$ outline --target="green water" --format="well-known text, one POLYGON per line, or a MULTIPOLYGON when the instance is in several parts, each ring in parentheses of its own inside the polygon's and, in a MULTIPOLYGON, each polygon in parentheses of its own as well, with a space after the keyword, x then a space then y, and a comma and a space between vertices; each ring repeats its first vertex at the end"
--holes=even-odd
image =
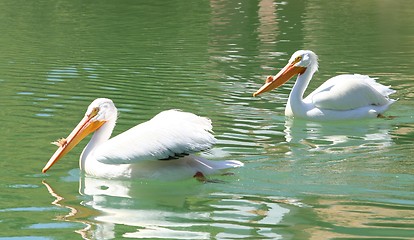
POLYGON ((413 116, 414 82, 414 5, 411 0, 275 1, 269 0, 213 1, 0 1, 0 165, 0 239, 104 239, 137 238, 160 239, 414 239, 414 121, 413 116), (114 134, 118 134, 166 109, 177 108, 211 118, 218 141, 214 148, 202 156, 215 160, 234 159, 244 162, 246 166, 233 171, 234 175, 217 177, 222 183, 201 184, 192 179, 176 182, 138 181, 113 181, 81 177, 78 168, 78 158, 86 140, 44 175, 41 170, 56 148, 50 142, 67 135, 81 118, 90 102, 97 97, 112 98, 121 113, 114 134), (267 75, 274 74, 285 65, 291 54, 298 49, 311 49, 319 55, 320 69, 309 86, 310 91, 330 77, 342 73, 359 73, 377 77, 380 82, 397 90, 393 97, 399 99, 387 113, 397 118, 323 124, 301 121, 289 121, 282 115, 293 81, 276 91, 254 99, 251 94, 260 87, 267 75))

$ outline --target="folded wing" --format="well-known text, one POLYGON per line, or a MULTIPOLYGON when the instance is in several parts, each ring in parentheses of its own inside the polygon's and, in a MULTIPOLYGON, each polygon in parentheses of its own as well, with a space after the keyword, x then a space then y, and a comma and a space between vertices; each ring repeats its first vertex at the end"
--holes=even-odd
POLYGON ((209 149, 217 141, 212 134, 212 126, 211 121, 207 118, 201 117, 194 114, 177 110, 168 110, 160 113, 150 120, 138 125, 100 145, 98 149, 96 149, 94 154, 96 159, 101 162, 109 164, 132 164, 144 160, 168 160, 177 158, 186 155, 209 149))
POLYGON ((305 100, 310 101, 317 107, 322 109, 339 110, 350 110, 366 106, 373 105, 380 106, 388 104, 390 100, 389 100, 388 95, 394 93, 395 91, 386 86, 379 84, 374 79, 364 75, 355 74, 353 75, 343 74, 330 79, 323 84, 308 96, 305 100))

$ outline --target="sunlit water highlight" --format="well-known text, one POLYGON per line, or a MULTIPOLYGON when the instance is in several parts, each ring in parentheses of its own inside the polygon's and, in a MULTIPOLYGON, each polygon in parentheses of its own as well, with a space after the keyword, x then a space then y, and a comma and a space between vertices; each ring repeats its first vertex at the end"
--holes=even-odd
POLYGON ((412 239, 414 230, 414 169, 412 153, 414 135, 412 66, 414 62, 414 51, 412 47, 414 10, 407 1, 350 1, 332 2, 314 1, 265 1, 137 2, 133 1, 89 3, 79 1, 47 2, 2 2, 0 6, 4 14, 0 14, 0 70, 2 135, 0 147, 2 182, 0 186, 0 239, 72 239, 76 238, 97 239, 139 238, 166 239, 385 239, 412 239), (80 119, 89 103, 96 97, 112 98, 121 113, 114 134, 118 134, 166 109, 177 108, 211 118, 218 144, 202 156, 214 160, 235 159, 243 162, 245 167, 232 171, 234 175, 214 177, 218 183, 202 184, 191 179, 177 182, 137 181, 113 181, 84 177, 78 170, 78 158, 85 142, 44 175, 39 172, 55 149, 50 142, 67 135, 80 119), (257 98, 251 97, 267 76, 273 74, 285 64, 291 53, 301 48, 313 49, 320 57, 320 69, 308 88, 313 89, 331 76, 341 73, 360 73, 378 77, 380 82, 397 90, 398 101, 388 112, 395 119, 377 119, 351 122, 319 123, 287 119, 282 115, 293 81, 280 89, 257 98))

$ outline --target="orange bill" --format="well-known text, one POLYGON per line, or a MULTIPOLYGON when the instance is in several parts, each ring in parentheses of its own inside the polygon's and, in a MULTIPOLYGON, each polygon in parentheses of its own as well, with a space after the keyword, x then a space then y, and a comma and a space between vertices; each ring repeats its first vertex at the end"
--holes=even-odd
POLYGON ((74 129, 66 139, 61 139, 56 143, 59 147, 50 159, 42 170, 43 174, 44 173, 72 149, 84 138, 91 133, 95 131, 105 123, 105 121, 98 121, 92 118, 96 116, 96 112, 85 116, 74 129))
POLYGON ((254 97, 262 93, 270 91, 284 84, 290 79, 294 76, 299 74, 303 74, 306 69, 305 67, 301 67, 295 66, 296 62, 292 62, 294 63, 290 63, 283 68, 275 77, 271 76, 267 77, 265 84, 257 91, 253 94, 254 97))

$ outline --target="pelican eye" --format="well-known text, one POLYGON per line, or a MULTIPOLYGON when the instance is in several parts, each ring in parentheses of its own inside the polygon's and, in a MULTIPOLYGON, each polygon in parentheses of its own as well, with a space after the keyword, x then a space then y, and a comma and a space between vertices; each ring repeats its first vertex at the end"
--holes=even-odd
POLYGON ((303 57, 299 56, 295 58, 295 62, 298 62, 302 60, 302 58, 303 57))
POLYGON ((91 112, 88 116, 91 117, 95 117, 98 113, 100 109, 99 107, 94 107, 91 112))

